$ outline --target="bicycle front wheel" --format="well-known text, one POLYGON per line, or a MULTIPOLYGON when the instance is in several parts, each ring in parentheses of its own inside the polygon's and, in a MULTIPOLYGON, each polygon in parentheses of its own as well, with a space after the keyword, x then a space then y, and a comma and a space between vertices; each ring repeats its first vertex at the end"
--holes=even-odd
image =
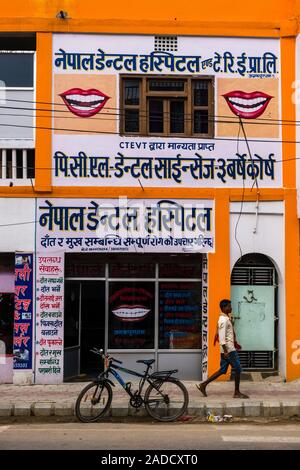
POLYGON ((187 389, 179 380, 171 378, 165 379, 157 380, 146 389, 144 400, 146 409, 149 415, 159 421, 173 421, 181 417, 187 410, 189 399, 187 389))
POLYGON ((80 421, 88 423, 97 421, 100 417, 104 416, 109 409, 111 404, 112 398, 112 390, 110 384, 104 381, 102 382, 97 382, 89 384, 81 391, 76 401, 75 408, 75 412, 77 417, 80 421))

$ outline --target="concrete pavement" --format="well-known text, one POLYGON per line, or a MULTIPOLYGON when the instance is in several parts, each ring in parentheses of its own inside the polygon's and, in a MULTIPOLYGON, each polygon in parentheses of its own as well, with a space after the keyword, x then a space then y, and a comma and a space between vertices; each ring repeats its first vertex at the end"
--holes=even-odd
MULTIPOLYGON (((288 383, 280 382, 273 382, 268 380, 255 382, 245 381, 241 382, 241 391, 250 396, 249 400, 243 399, 233 399, 234 382, 216 382, 209 385, 207 389, 208 398, 203 397, 197 389, 195 381, 184 381, 189 393, 189 402, 188 415, 204 419, 209 411, 217 415, 230 414, 237 418, 251 419, 256 418, 283 418, 300 417, 300 380, 288 383)), ((74 405, 79 392, 87 384, 83 382, 67 383, 59 385, 33 385, 29 386, 7 385, 0 385, 0 418, 8 419, 14 417, 24 418, 32 416, 39 417, 59 416, 68 420, 74 416, 74 405)), ((112 407, 108 416, 119 417, 123 418, 129 416, 142 417, 147 416, 144 408, 137 410, 129 405, 128 395, 118 384, 113 389, 113 396, 112 407)), ((135 390, 136 384, 132 383, 132 390, 135 390)))

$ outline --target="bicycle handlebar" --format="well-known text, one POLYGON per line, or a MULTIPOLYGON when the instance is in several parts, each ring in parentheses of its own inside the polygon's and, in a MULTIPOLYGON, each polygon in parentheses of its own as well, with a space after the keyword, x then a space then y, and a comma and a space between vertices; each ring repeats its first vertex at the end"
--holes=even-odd
POLYGON ((95 354, 100 355, 102 358, 103 359, 107 358, 108 359, 111 361, 121 364, 122 364, 122 361, 116 359, 112 357, 107 354, 105 354, 103 349, 97 349, 95 346, 94 348, 89 351, 95 354))
POLYGON ((112 357, 110 359, 114 362, 121 364, 123 363, 123 362, 112 357))

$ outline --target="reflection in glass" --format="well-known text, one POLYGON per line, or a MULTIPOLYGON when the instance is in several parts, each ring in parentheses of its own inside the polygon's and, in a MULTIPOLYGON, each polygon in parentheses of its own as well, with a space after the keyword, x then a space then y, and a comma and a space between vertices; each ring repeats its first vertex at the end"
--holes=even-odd
POLYGON ((109 288, 109 348, 116 349, 154 349, 154 320, 155 298, 155 282, 131 282, 125 281, 123 282, 111 282, 109 288))
POLYGON ((150 99, 149 102, 149 132, 152 133, 163 133, 164 131, 164 126, 163 105, 163 99, 157 100, 159 99, 150 99))
POLYGON ((77 346, 79 345, 79 311, 80 307, 79 303, 80 289, 80 284, 77 282, 66 282, 65 287, 65 307, 64 336, 64 346, 65 348, 77 346))
POLYGON ((155 263, 114 263, 109 265, 109 277, 120 278, 155 278, 155 263))
POLYGON ((125 132, 139 132, 139 110, 126 109, 125 112, 125 132))
POLYGON ((135 79, 131 79, 133 80, 125 80, 124 84, 125 88, 124 95, 125 93, 125 105, 139 105, 139 97, 140 85, 140 81, 135 79))
POLYGON ((184 113, 184 100, 172 100, 170 103, 170 132, 173 133, 184 133, 184 122, 185 118, 184 113))
POLYGON ((177 281, 179 282, 160 282, 159 287, 159 349, 201 349, 201 283, 194 282, 192 283, 177 281))
POLYGON ((202 80, 200 81, 196 81, 193 83, 194 95, 194 106, 208 106, 208 89, 209 81, 206 81, 202 80))
POLYGON ((208 133, 208 111, 206 110, 198 110, 194 111, 194 133, 196 133, 203 134, 208 133))

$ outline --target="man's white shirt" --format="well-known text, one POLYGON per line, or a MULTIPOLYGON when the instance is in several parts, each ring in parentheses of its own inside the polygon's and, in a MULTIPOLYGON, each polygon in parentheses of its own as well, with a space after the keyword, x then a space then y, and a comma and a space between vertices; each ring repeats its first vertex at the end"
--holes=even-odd
POLYGON ((219 317, 218 324, 218 330, 220 349, 221 353, 224 353, 223 345, 225 345, 228 353, 229 353, 236 350, 234 344, 234 333, 233 326, 228 316, 228 315, 221 313, 219 317))

